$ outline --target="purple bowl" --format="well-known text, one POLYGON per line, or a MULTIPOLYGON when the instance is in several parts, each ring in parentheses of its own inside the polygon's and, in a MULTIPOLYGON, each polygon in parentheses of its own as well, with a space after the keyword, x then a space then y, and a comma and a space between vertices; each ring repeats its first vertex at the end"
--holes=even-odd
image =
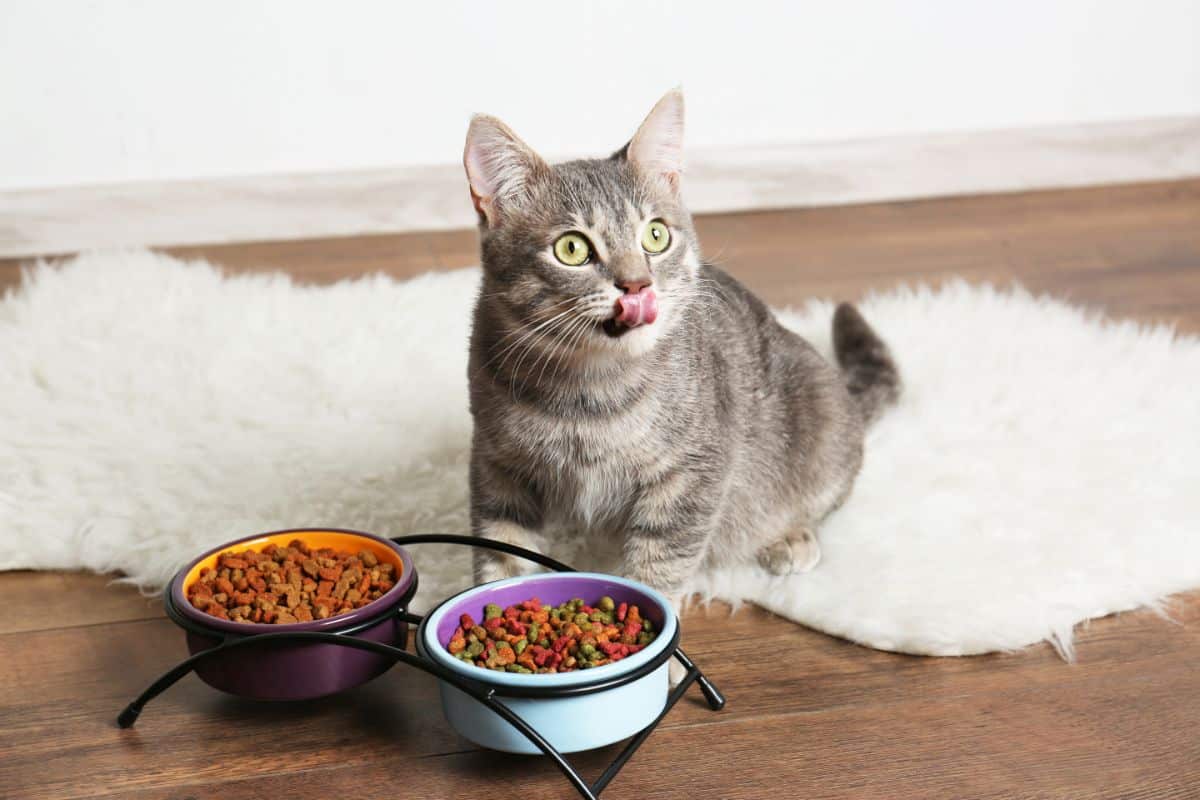
MULTIPOLYGON (((230 541, 199 556, 176 574, 169 586, 169 602, 186 621, 187 646, 193 655, 221 644, 226 638, 242 638, 252 634, 304 631, 334 633, 362 626, 347 636, 403 647, 407 641, 408 625, 396 612, 406 607, 416 588, 416 570, 406 550, 385 539, 365 532, 327 528, 305 528, 257 534, 230 541), (283 536, 304 540, 306 534, 321 534, 323 539, 346 537, 346 549, 355 550, 354 540, 368 540, 395 553, 401 563, 401 575, 395 586, 380 598, 357 610, 326 619, 289 624, 240 623, 219 619, 193 608, 184 593, 184 583, 196 565, 214 555, 236 547, 244 548, 267 536, 283 536)), ((279 643, 260 646, 251 645, 200 663, 195 673, 212 687, 242 697, 267 700, 310 700, 358 686, 388 670, 394 661, 383 655, 324 643, 279 643)))

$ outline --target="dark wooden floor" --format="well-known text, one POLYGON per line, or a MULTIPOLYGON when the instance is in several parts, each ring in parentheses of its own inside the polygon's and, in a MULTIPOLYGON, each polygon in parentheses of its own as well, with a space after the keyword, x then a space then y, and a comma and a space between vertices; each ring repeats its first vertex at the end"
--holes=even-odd
MULTIPOLYGON (((872 651, 824 636, 750 608, 730 618, 722 608, 686 614, 683 641, 730 697, 727 710, 713 715, 696 700, 682 703, 604 795, 613 798, 817 798, 1200 797, 1200 594, 1175 602, 1176 625, 1146 611, 1098 621, 1078 633, 1078 664, 1063 664, 1047 645, 1012 654, 958 659, 922 659, 872 651)), ((191 677, 150 706, 135 730, 118 731, 112 718, 128 699, 185 653, 182 639, 156 603, 94 575, 9 573, 0 581, 0 797, 13 798, 117 797, 137 799, 392 797, 569 797, 560 778, 544 760, 485 754, 458 737, 442 721, 432 680, 398 668, 357 691, 303 705, 251 704, 222 696, 191 677)), ((776 305, 824 294, 847 299, 907 281, 1014 281, 1119 314, 1178 323, 1186 331, 1200 331, 1200 180, 1175 183, 707 217, 699 223, 708 252, 776 305)), ((280 268, 320 283, 379 270, 400 276, 475 262, 472 232, 177 249, 240 269, 280 268)), ((583 766, 597 771, 613 753, 612 748, 578 757, 583 766)), ((20 281, 16 265, 0 261, 0 288, 20 281)))

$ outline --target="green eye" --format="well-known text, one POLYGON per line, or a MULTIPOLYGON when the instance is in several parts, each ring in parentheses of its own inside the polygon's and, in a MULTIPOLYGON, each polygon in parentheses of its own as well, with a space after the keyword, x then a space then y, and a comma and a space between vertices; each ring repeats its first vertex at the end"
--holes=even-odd
POLYGON ((642 236, 641 246, 648 252, 654 254, 665 252, 670 243, 670 232, 663 220, 655 219, 648 224, 642 236))
POLYGON ((561 236, 554 242, 554 251, 556 258, 563 264, 571 267, 584 265, 591 258, 591 248, 586 238, 580 234, 572 232, 561 236))

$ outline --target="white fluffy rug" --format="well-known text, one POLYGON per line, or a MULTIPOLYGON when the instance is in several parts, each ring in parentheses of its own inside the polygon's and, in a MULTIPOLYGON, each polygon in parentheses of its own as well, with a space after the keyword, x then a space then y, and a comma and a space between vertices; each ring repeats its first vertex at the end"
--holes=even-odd
MULTIPOLYGON (((222 540, 263 529, 315 525, 357 528, 388 534, 466 530, 465 464, 470 426, 465 387, 466 335, 477 270, 429 275, 404 283, 378 277, 321 288, 296 287, 282 276, 225 277, 207 265, 134 252, 88 255, 57 269, 39 267, 0 306, 0 568, 80 568, 122 571, 143 587, 158 587, 191 555, 222 540)), ((821 530, 825 559, 811 574, 774 581, 750 567, 699 578, 695 589, 713 596, 752 601, 807 625, 881 649, 953 656, 1016 647, 1049 638, 1068 656, 1072 627, 1081 620, 1156 602, 1170 593, 1200 586, 1200 341, 1129 323, 1107 323, 1047 298, 955 285, 870 298, 861 308, 894 348, 907 381, 903 402, 870 433, 864 470, 850 501, 821 530)), ((416 552, 426 603, 466 583, 466 555, 425 547, 416 552)), ((815 303, 781 318, 828 353, 830 304, 815 303)))

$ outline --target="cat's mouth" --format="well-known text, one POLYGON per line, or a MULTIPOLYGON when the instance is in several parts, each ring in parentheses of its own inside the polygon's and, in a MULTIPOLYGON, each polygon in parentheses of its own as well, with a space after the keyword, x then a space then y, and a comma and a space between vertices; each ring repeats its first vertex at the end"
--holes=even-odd
POLYGON ((657 297, 654 290, 648 286, 643 286, 639 291, 626 293, 618 298, 613 308, 613 316, 603 321, 600 326, 604 333, 611 338, 618 338, 636 327, 653 324, 659 314, 657 297))
POLYGON ((629 332, 632 328, 617 321, 616 316, 602 321, 599 326, 601 331, 607 336, 614 339, 618 338, 629 332))

